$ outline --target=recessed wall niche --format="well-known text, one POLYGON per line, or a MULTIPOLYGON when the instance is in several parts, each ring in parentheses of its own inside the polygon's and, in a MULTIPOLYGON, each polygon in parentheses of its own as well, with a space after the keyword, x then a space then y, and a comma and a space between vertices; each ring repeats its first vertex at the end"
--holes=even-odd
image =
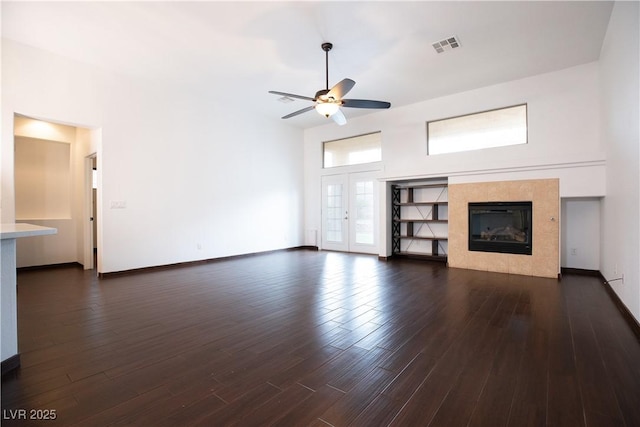
POLYGON ((15 137, 15 175, 16 197, 16 220, 59 219, 71 218, 71 185, 70 144, 61 142, 24 137, 15 137))
POLYGON ((90 130, 73 126, 30 118, 26 116, 14 114, 14 154, 15 219, 18 223, 23 222, 57 229, 57 234, 44 237, 39 236, 18 240, 16 248, 16 262, 18 267, 26 267, 76 262, 84 263, 88 256, 84 254, 85 216, 86 157, 94 147, 91 146, 92 135, 90 130))

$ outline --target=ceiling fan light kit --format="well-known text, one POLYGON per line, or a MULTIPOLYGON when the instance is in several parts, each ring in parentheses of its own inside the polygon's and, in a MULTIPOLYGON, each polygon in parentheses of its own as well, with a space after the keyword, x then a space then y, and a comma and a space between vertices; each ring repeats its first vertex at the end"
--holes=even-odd
POLYGON ((339 107, 378 109, 386 109, 390 108, 390 103, 385 101, 380 101, 357 99, 343 99, 343 96, 347 94, 355 85, 355 81, 347 78, 342 80, 329 90, 328 67, 328 53, 333 47, 332 43, 326 42, 321 45, 326 57, 325 63, 326 85, 325 89, 317 91, 314 97, 310 97, 282 92, 274 91, 269 91, 269 93, 279 95, 283 97, 305 100, 314 102, 313 106, 307 107, 289 114, 282 117, 284 119, 290 118, 314 109, 321 115, 327 118, 332 118, 337 125, 342 125, 346 123, 346 119, 339 107))
POLYGON ((337 112, 339 108, 339 104, 334 102, 318 102, 315 108, 318 113, 328 118, 330 117, 337 112))

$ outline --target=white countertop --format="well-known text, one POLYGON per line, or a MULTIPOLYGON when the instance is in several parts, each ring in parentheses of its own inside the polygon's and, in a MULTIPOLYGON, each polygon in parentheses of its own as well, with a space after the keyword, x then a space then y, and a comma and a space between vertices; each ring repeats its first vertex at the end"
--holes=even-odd
POLYGON ((0 224, 0 237, 2 240, 7 239, 11 239, 34 236, 56 234, 58 229, 54 228, 41 226, 25 223, 15 223, 11 224, 0 224))

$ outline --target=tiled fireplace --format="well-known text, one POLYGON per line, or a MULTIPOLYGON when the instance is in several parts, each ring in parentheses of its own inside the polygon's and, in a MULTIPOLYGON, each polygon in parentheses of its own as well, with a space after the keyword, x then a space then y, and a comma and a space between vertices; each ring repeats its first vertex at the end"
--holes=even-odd
POLYGON ((448 264, 452 267, 554 278, 558 278, 559 268, 559 179, 554 179, 458 184, 449 184, 449 243, 448 264))

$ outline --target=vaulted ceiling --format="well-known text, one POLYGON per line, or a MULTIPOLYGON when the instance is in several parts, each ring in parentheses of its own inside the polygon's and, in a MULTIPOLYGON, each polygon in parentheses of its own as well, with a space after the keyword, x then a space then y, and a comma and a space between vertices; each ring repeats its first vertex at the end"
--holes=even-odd
MULTIPOLYGON (((387 100, 393 108, 440 96, 591 62, 598 59, 612 8, 612 2, 585 1, 442 2, 342 1, 307 2, 236 1, 232 2, 12 2, 2 1, 2 33, 4 37, 112 71, 193 91, 201 96, 277 120, 285 114, 310 105, 301 99, 285 105, 267 91, 274 90, 312 96, 325 86, 325 57, 320 45, 327 40, 335 45, 329 55, 329 86, 348 76, 358 82, 348 97, 387 100), (431 43, 454 35, 460 40, 460 48, 437 54, 431 43)), ((288 119, 289 124, 300 128, 325 124, 326 119, 312 112, 288 119)), ((346 118, 367 114, 367 110, 345 109, 346 118)))

